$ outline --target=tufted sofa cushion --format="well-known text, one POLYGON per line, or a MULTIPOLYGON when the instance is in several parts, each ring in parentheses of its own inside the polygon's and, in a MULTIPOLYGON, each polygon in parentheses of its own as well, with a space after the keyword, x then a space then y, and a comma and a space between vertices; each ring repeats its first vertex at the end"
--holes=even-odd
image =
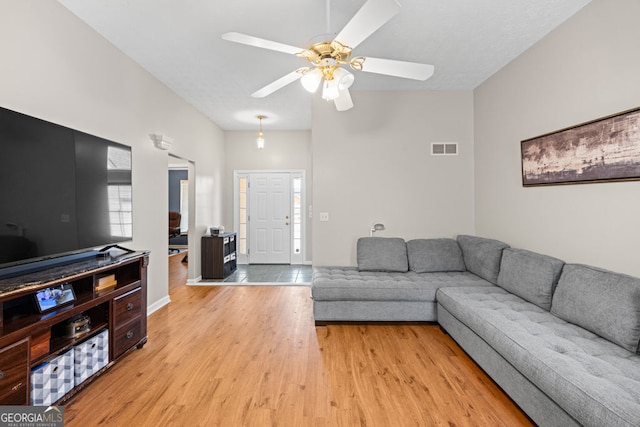
POLYGON ((439 238, 435 239, 416 239, 406 242, 409 265, 409 269, 418 273, 433 272, 458 271, 465 271, 465 266, 461 250, 456 240, 447 238, 439 238))
POLYGON ((509 247, 509 245, 500 241, 481 237, 465 235, 458 235, 457 240, 461 248, 465 265, 467 270, 485 279, 496 285, 498 277, 503 249, 509 247))
POLYGON ((362 271, 377 271, 404 272, 408 272, 408 264, 406 244, 403 238, 364 237, 357 240, 357 259, 358 269, 362 271))
POLYGON ((618 344, 631 351, 638 352, 640 348, 640 279, 625 275, 589 266, 576 264, 567 264, 564 268, 553 297, 551 312, 563 319, 581 326, 618 344))
POLYGON ((640 426, 640 355, 635 354, 576 325, 569 323, 499 287, 476 287, 472 288, 441 288, 437 294, 438 304, 470 328, 490 345, 521 373, 583 425, 602 426, 640 426))
POLYGON ((556 258, 521 249, 505 248, 503 252, 497 285, 548 311, 551 307, 552 296, 563 268, 564 262, 556 258))
POLYGON ((325 301, 435 301, 436 290, 440 287, 455 286, 487 286, 491 284, 475 275, 467 272, 415 273, 411 272, 404 273, 359 271, 356 267, 316 267, 314 270, 311 289, 314 300, 325 301))

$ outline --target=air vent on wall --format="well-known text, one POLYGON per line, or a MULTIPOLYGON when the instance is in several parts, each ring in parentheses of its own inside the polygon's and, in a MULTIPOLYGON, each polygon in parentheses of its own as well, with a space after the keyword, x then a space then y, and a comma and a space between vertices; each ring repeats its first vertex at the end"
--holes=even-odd
POLYGON ((431 143, 431 154, 435 156, 445 156, 458 155, 458 143, 431 143))

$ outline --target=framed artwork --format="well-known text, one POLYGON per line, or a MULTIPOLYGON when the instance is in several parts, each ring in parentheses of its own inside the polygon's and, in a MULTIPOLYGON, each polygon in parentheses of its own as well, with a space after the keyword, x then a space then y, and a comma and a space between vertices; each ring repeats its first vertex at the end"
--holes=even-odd
POLYGON ((533 186, 640 180, 640 108, 637 108, 537 137, 521 141, 522 181, 524 187, 533 186))

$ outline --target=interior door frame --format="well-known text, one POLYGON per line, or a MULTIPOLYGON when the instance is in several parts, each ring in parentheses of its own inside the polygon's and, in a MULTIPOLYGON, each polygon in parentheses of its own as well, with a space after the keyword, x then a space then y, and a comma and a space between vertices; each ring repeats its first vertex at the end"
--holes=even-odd
MULTIPOLYGON (((240 178, 244 177, 248 179, 251 174, 285 173, 290 175, 290 197, 292 202, 289 217, 293 220, 294 206, 293 201, 294 189, 293 182, 295 178, 301 178, 301 211, 300 215, 301 219, 301 229, 300 233, 301 241, 299 254, 294 251, 294 239, 293 226, 290 238, 291 240, 291 249, 290 264, 295 265, 304 264, 306 257, 306 176, 305 170, 293 169, 279 170, 234 170, 233 191, 233 202, 234 210, 233 214, 234 228, 238 233, 238 237, 240 237, 240 221, 239 192, 240 186, 239 182, 240 178)), ((250 254, 237 252, 237 262, 240 264, 249 264, 250 260, 250 254)), ((247 194, 247 211, 249 216, 251 207, 249 201, 251 195, 247 194)), ((247 250, 249 247, 249 228, 247 225, 247 250)), ((247 192, 251 191, 249 186, 247 192)))

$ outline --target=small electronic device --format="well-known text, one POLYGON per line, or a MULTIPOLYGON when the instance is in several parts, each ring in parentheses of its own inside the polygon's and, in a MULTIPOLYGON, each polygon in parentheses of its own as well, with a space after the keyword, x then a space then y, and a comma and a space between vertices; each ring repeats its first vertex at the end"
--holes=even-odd
POLYGON ((36 305, 40 313, 43 313, 73 302, 76 298, 71 283, 65 283, 59 286, 46 288, 39 291, 35 294, 36 305))
POLYGON ((75 339, 80 337, 91 331, 91 326, 90 317, 84 314, 80 314, 68 320, 66 324, 66 337, 75 339))

